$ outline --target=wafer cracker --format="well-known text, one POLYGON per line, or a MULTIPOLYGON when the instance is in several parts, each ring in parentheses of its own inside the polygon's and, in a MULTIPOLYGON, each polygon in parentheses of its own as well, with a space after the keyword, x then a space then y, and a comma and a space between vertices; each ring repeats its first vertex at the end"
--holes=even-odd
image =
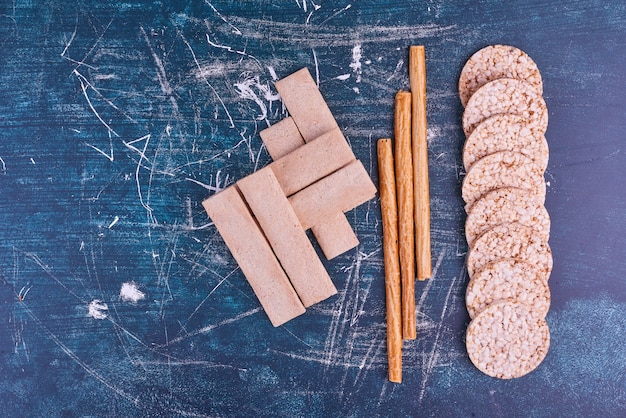
POLYGON ((476 238, 488 229, 496 225, 513 222, 517 222, 533 228, 537 234, 545 240, 549 240, 551 223, 549 215, 544 205, 536 201, 533 195, 526 190, 514 187, 505 187, 488 192, 480 197, 470 208, 465 224, 465 233, 468 244, 471 248, 476 238))
POLYGON ((477 90, 469 100, 463 114, 463 129, 467 138, 479 124, 490 117, 499 114, 515 114, 531 120, 541 132, 545 133, 548 123, 548 114, 546 104, 542 96, 538 94, 532 85, 527 82, 510 78, 503 78, 489 82, 477 90))
POLYGON ((462 186, 462 196, 466 204, 465 208, 468 213, 473 204, 483 195, 491 191, 504 187, 517 187, 529 191, 538 203, 543 204, 545 200, 546 186, 542 171, 529 158, 520 153, 509 151, 501 151, 487 156, 476 162, 464 178, 462 186))
POLYGON ((459 82, 459 94, 463 106, 465 106, 473 94, 486 83, 501 78, 510 78, 527 81, 533 86, 540 96, 543 92, 543 85, 541 75, 535 62, 523 51, 515 47, 506 45, 491 45, 480 50, 470 57, 461 71, 459 82))
POLYGON ((472 319, 489 306, 495 303, 503 301, 522 303, 528 305, 534 312, 539 314, 541 318, 545 318, 550 306, 551 299, 549 286, 535 266, 519 259, 501 259, 490 263, 483 269, 475 273, 468 285, 466 292, 466 307, 472 319))
POLYGON ((501 302, 490 306, 484 310, 469 323, 466 338, 466 345, 470 359, 475 366, 484 373, 490 376, 502 379, 507 379, 520 377, 536 369, 546 356, 550 345, 550 332, 546 322, 539 313, 534 312, 526 305, 518 303, 501 302))
POLYGON ((467 139, 463 149, 463 161, 465 170, 469 171, 475 162, 483 157, 499 151, 513 151, 518 152, 532 159, 535 164, 544 172, 547 168, 549 156, 548 144, 544 134, 531 120, 523 118, 517 115, 507 114, 498 114, 487 119, 478 125, 467 139))
POLYGON ((537 267, 540 274, 547 279, 552 269, 553 260, 551 250, 547 241, 541 238, 532 228, 516 222, 494 226, 476 239, 467 256, 467 268, 469 276, 473 279, 474 273, 484 269, 490 262, 504 258, 516 258, 521 259, 537 267))

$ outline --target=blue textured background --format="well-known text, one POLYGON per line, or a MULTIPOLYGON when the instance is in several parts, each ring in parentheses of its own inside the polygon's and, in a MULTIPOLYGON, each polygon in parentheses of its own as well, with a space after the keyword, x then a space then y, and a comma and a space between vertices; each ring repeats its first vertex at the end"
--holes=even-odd
POLYGON ((583 1, 318 1, 113 1, 3 0, 0 10, 0 410, 2 416, 530 416, 626 416, 626 196, 626 103, 626 7, 623 2, 583 1), (274 330, 200 204, 205 197, 270 162, 257 131, 286 116, 271 81, 308 65, 356 154, 376 181, 375 140, 391 134, 394 93, 408 86, 407 57, 410 44, 427 45, 429 144, 434 278, 417 286, 418 340, 404 344, 404 384, 387 382, 380 212, 376 199, 347 214, 361 241, 360 247, 326 264, 340 293, 274 330), (463 340, 468 318, 464 305, 466 245, 462 230, 464 214, 460 197, 462 132, 460 106, 456 86, 461 67, 474 51, 493 43, 508 43, 526 50, 542 70, 550 119, 547 135, 551 151, 546 205, 552 217, 552 246, 555 262, 550 284, 553 302, 548 318, 553 342, 547 358, 534 373, 505 382, 484 376, 468 361, 463 340), (134 304, 120 299, 120 286, 133 281, 147 297, 134 304), (107 306, 104 320, 91 317, 87 307, 96 300, 107 306))

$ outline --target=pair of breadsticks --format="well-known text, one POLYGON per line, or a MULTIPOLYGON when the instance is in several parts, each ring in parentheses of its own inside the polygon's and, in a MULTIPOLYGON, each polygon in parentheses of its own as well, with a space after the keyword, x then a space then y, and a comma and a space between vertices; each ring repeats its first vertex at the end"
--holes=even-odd
POLYGON ((388 377, 391 382, 402 383, 402 340, 416 338, 416 312, 414 291, 415 269, 417 265, 417 280, 429 279, 432 274, 430 238, 430 210, 426 124, 426 84, 425 51, 423 46, 411 46, 409 52, 409 73, 411 92, 399 91, 395 99, 395 119, 394 123, 395 151, 390 138, 382 138, 377 142, 381 206, 383 225, 383 239, 385 274, 388 360, 388 377))

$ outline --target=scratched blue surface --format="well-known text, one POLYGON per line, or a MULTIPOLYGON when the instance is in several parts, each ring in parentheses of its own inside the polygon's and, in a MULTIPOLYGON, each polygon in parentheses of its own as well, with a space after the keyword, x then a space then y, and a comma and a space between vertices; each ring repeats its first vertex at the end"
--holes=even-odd
POLYGON ((626 72, 626 6, 621 2, 585 1, 387 1, 228 1, 130 2, 3 0, 0 15, 0 416, 145 416, 626 416, 626 263, 624 253, 626 230, 626 72), (407 49, 411 43, 427 47, 429 146, 432 210, 434 278, 417 286, 418 340, 404 344, 404 384, 387 382, 380 212, 377 199, 347 214, 361 241, 359 248, 325 264, 340 292, 282 327, 273 329, 200 203, 205 197, 270 162, 257 132, 286 115, 271 82, 307 65, 354 150, 376 180, 375 139, 391 134, 393 96, 398 88, 408 88, 407 49), (536 372, 511 382, 488 378, 472 366, 465 352, 464 333, 469 320, 463 303, 467 277, 464 267, 463 207, 460 197, 462 132, 456 83, 462 65, 473 52, 492 43, 514 44, 531 54, 542 72, 550 117, 547 207, 552 217, 551 244, 555 260, 551 282, 552 306, 547 318, 553 335, 550 353, 536 372), (134 285, 144 296, 133 302, 119 296, 123 283, 134 285))

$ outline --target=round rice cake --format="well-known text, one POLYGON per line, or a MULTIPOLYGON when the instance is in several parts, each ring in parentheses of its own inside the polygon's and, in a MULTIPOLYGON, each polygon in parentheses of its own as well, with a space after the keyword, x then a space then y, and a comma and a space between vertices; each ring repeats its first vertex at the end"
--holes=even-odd
POLYGON ((551 223, 549 214, 544 205, 536 201, 533 195, 526 190, 514 187, 503 187, 489 192, 483 195, 472 205, 465 222, 465 233, 468 244, 471 248, 477 237, 490 228, 496 225, 513 222, 517 222, 533 228, 545 241, 549 240, 551 223))
POLYGON ((510 78, 524 80, 530 83, 539 95, 543 95, 543 86, 541 74, 535 62, 523 51, 515 47, 506 45, 491 45, 480 50, 470 57, 462 69, 459 81, 459 93, 462 104, 465 108, 471 96, 483 85, 491 81, 502 78, 510 78))
POLYGON ((469 171, 472 165, 483 157, 499 151, 515 151, 530 157, 541 170, 545 171, 548 165, 549 149, 544 133, 530 120, 517 115, 509 114, 498 114, 487 119, 478 125, 467 139, 463 149, 463 163, 466 171, 469 171))
POLYGON ((474 241, 474 245, 470 248, 467 258, 467 268, 469 276, 473 278, 475 272, 481 271, 491 262, 504 258, 513 258, 520 259, 536 266, 541 277, 547 281, 552 270, 553 260, 551 250, 547 241, 543 238, 532 228, 516 222, 497 225, 487 230, 474 241))
POLYGON ((484 157, 476 162, 467 173, 462 183, 462 197, 466 204, 465 208, 468 213, 473 204, 482 196, 490 191, 505 187, 517 187, 528 191, 533 196, 535 201, 541 204, 545 203, 546 186, 542 170, 528 157, 520 153, 512 151, 500 151, 484 157))
POLYGON ((500 302, 490 306, 484 310, 470 322, 466 336, 466 346, 470 359, 475 366, 484 373, 490 376, 502 379, 517 378, 527 374, 536 369, 546 356, 550 345, 550 333, 548 325, 543 317, 523 303, 500 302))
POLYGON ((469 100, 463 113, 462 122, 464 132, 467 138, 481 122, 497 114, 514 114, 529 119, 536 129, 543 133, 547 131, 548 115, 546 104, 542 96, 538 94, 532 85, 525 81, 508 78, 501 78, 488 83, 478 89, 469 100))
POLYGON ((490 263, 483 269, 475 273, 468 285, 466 292, 466 306, 469 314, 472 319, 489 306, 498 302, 503 301, 523 303, 530 306, 533 311, 537 313, 544 319, 547 314, 550 306, 551 298, 549 286, 535 266, 525 261, 517 259, 500 259, 490 263))

